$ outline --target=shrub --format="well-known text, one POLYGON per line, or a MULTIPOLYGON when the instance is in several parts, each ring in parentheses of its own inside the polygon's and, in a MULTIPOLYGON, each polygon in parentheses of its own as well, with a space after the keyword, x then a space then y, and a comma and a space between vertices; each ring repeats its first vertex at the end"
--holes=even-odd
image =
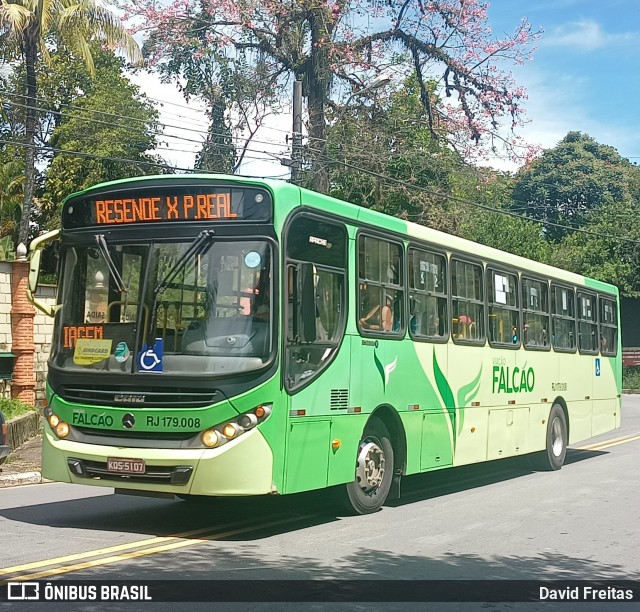
POLYGON ((623 369, 623 389, 640 389, 640 366, 624 366, 623 369))
POLYGON ((21 401, 16 399, 0 398, 0 409, 4 414, 6 419, 8 420, 17 416, 20 416, 30 411, 35 411, 34 407, 21 401))

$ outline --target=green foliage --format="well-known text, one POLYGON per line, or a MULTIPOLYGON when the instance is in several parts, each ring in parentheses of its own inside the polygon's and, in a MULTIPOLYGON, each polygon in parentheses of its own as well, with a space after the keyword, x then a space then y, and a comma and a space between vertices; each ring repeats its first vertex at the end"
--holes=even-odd
POLYGON ((625 389, 640 390, 640 366, 623 366, 623 388, 625 389))
POLYGON ((34 411, 34 407, 20 401, 21 400, 6 398, 0 398, 0 411, 2 411, 7 420, 20 416, 29 412, 34 411))
POLYGON ((0 237, 7 237, 9 242, 3 241, 0 246, 4 251, 0 256, 1 258, 6 259, 6 254, 10 244, 17 239, 17 230, 19 223, 22 201, 24 177, 24 165, 19 161, 14 160, 2 161, 2 156, 0 156, 0 237))
POLYGON ((14 244, 10 236, 5 236, 2 238, 0 238, 0 261, 10 261, 15 259, 15 249, 14 244))
POLYGON ((49 227, 58 217, 58 209, 63 199, 70 194, 97 183, 133 176, 158 173, 162 160, 146 152, 154 148, 158 117, 157 112, 134 85, 126 77, 122 60, 109 51, 95 48, 92 53, 96 63, 96 76, 90 79, 88 72, 61 55, 56 58, 52 71, 42 79, 41 91, 48 101, 48 107, 60 110, 54 114, 55 124, 49 144, 57 149, 46 172, 42 207, 49 218, 49 227))
POLYGON ((545 233, 551 240, 558 241, 571 234, 571 230, 551 224, 567 225, 574 227, 584 227, 588 222, 589 214, 607 204, 624 201, 630 198, 627 169, 630 165, 612 147, 600 144, 588 135, 577 132, 571 132, 554 148, 546 150, 542 156, 518 173, 513 192, 513 209, 533 219, 551 223, 545 226, 545 233))
POLYGON ((637 222, 638 212, 636 203, 627 202, 605 203, 585 217, 587 233, 577 232, 566 237, 562 242, 561 247, 556 250, 551 261, 554 265, 588 276, 617 285, 625 296, 640 296, 640 228, 637 222), (619 228, 624 228, 623 234, 619 228))
MULTIPOLYGON (((428 127, 425 110, 421 104, 416 79, 407 79, 405 87, 393 93, 388 100, 368 100, 363 95, 358 106, 348 112, 346 107, 336 109, 332 125, 328 131, 328 151, 330 192, 333 196, 401 218, 455 233, 457 229, 458 210, 456 204, 442 195, 453 192, 452 176, 461 163, 456 154, 434 139, 428 127)), ((310 184, 314 177, 307 177, 310 184)))

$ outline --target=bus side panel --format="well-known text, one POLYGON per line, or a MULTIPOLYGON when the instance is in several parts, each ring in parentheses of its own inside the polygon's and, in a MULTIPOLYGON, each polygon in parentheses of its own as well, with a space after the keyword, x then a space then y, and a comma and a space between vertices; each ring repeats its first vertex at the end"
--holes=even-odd
MULTIPOLYGON (((331 448, 332 432, 332 418, 347 413, 352 403, 352 393, 353 389, 350 385, 351 353, 350 337, 346 336, 334 360, 325 370, 314 377, 312 383, 289 397, 288 423, 286 430, 286 449, 284 492, 289 493, 315 489, 327 486, 330 451, 335 458, 331 448)), ((337 452, 345 463, 351 462, 348 480, 353 479, 357 443, 353 447, 341 446, 337 452)), ((341 478, 334 473, 333 478, 341 478)))
POLYGON ((562 386, 550 399, 561 397, 566 401, 569 417, 569 443, 573 443, 592 437, 592 425, 593 403, 591 397, 593 392, 592 379, 592 368, 593 358, 589 356, 580 356, 576 354, 568 354, 558 353, 558 372, 557 381, 562 384, 566 383, 566 392, 562 386))
POLYGON ((488 406, 491 401, 492 372, 488 366, 491 362, 491 353, 490 348, 449 343, 448 347, 449 381, 456 407, 456 438, 454 460, 456 466, 484 461, 487 457, 488 423, 488 406))
POLYGON ((325 487, 327 483, 327 478, 329 454, 330 420, 326 419, 305 420, 293 420, 289 423, 288 434, 287 469, 285 483, 285 493, 292 493, 325 487))
POLYGON ((599 357, 600 362, 595 365, 594 394, 592 429, 592 435, 597 435, 614 429, 619 426, 620 403, 618 386, 615 374, 617 365, 617 358, 599 357))
POLYGON ((330 449, 328 471, 327 486, 331 486, 346 483, 353 480, 358 448, 359 444, 368 416, 363 414, 359 415, 353 414, 342 414, 331 418, 331 442, 336 441, 340 447, 330 449))

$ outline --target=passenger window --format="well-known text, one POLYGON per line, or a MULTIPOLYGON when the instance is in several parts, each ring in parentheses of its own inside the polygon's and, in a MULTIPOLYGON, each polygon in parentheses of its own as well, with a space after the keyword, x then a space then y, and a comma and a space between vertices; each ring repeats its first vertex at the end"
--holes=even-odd
POLYGON ((492 345, 500 345, 512 347, 518 347, 520 343, 519 310, 518 295, 518 278, 515 274, 489 269, 488 273, 489 281, 489 293, 488 297, 489 309, 489 340, 492 345))
POLYGON ((451 263, 452 274, 451 279, 452 303, 452 334, 455 342, 472 342, 484 345, 485 338, 484 319, 483 278, 481 265, 454 259, 451 263))
POLYGON ((556 285, 552 285, 552 345, 554 349, 563 352, 574 352, 576 348, 576 343, 575 328, 576 324, 575 311, 575 298, 573 289, 556 285))
POLYGON ((617 354, 617 312, 616 301, 602 297, 599 298, 600 310, 600 350, 603 355, 614 356, 617 354))
POLYGON ((523 336, 522 340, 526 349, 549 349, 549 322, 550 324, 549 310, 548 287, 546 282, 530 279, 523 277, 522 282, 523 336))
POLYGON ((578 292, 578 322, 579 344, 579 349, 581 353, 597 353, 599 349, 596 303, 596 297, 595 295, 578 292))
POLYGON ((404 329, 404 293, 402 285, 402 249, 401 245, 369 236, 361 236, 359 240, 359 290, 358 325, 361 331, 367 333, 401 335, 404 329))
POLYGON ((442 255, 412 248, 408 253, 409 289, 409 330, 412 336, 426 338, 445 341, 448 335, 447 296, 447 271, 446 258, 442 255))

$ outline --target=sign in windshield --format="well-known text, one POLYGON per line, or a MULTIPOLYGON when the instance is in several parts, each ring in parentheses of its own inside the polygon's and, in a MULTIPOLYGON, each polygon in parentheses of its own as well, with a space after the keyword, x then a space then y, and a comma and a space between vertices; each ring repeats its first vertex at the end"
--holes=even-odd
POLYGON ((240 188, 212 185, 158 186, 157 185, 105 191, 70 199, 65 203, 63 211, 63 227, 70 228, 97 226, 122 226, 145 223, 202 222, 225 222, 232 223, 240 221, 264 222, 270 220, 272 215, 271 197, 268 191, 258 188, 240 188))

